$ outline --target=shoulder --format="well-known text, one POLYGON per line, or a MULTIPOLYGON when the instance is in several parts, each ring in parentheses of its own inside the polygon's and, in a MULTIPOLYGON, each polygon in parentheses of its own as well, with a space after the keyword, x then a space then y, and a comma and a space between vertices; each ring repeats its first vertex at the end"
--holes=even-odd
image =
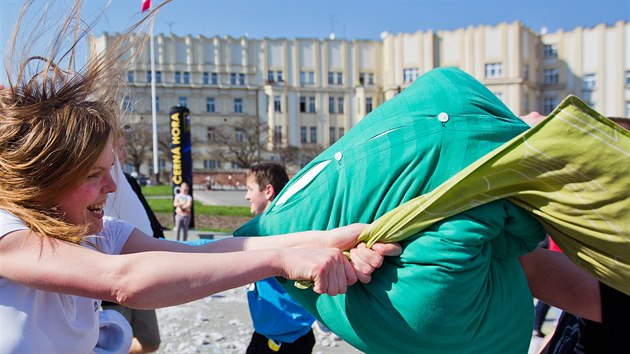
POLYGON ((103 229, 98 234, 99 237, 94 238, 95 243, 97 244, 102 251, 108 254, 119 254, 134 229, 134 226, 126 221, 106 216, 103 219, 103 229))
POLYGON ((19 230, 24 230, 29 228, 20 219, 11 213, 0 208, 0 237, 1 237, 11 232, 19 230))

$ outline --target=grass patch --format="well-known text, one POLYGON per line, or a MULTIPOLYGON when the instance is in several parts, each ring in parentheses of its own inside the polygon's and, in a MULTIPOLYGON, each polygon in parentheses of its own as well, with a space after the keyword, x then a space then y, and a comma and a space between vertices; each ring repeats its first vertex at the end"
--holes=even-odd
MULTIPOLYGON (((195 215, 210 215, 233 216, 252 217, 249 207, 243 206, 216 206, 204 205, 198 201, 194 201, 194 209, 195 215)), ((173 213, 173 202, 171 198, 147 198, 147 201, 153 211, 157 213, 173 213)))
POLYGON ((162 196, 170 196, 174 193, 173 192, 171 185, 153 185, 149 186, 143 186, 142 189, 143 194, 145 197, 162 196))

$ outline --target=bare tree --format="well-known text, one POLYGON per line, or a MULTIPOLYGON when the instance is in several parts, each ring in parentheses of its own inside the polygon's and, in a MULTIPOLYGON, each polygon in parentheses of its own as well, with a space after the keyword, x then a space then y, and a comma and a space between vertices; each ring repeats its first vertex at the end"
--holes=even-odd
POLYGON ((139 173, 141 165, 145 163, 150 154, 152 146, 152 137, 151 133, 152 131, 148 123, 142 119, 138 121, 127 125, 126 124, 124 133, 125 139, 125 147, 127 155, 127 161, 133 165, 135 171, 139 173))
POLYGON ((298 147, 289 145, 284 147, 277 147, 275 151, 278 157, 280 163, 286 167, 298 165, 300 160, 300 150, 298 147))
POLYGON ((309 147, 303 147, 300 151, 298 163, 299 163, 300 167, 304 167, 305 166, 322 152, 324 151, 324 149, 321 145, 317 144, 318 145, 307 146, 309 147))
POLYGON ((218 154, 221 159, 236 164, 242 168, 248 168, 255 164, 260 162, 261 153, 265 148, 265 143, 261 141, 260 137, 267 125, 259 123, 256 117, 244 117, 242 118, 234 118, 233 122, 224 124, 216 129, 215 142, 219 145, 218 154))

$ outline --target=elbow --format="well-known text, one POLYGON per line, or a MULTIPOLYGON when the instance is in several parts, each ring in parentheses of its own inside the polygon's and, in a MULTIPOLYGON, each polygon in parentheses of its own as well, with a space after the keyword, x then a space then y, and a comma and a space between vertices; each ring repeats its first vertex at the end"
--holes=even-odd
POLYGON ((116 285, 112 287, 112 297, 115 302, 129 308, 139 309, 138 305, 142 302, 140 300, 141 296, 141 291, 135 287, 134 287, 132 283, 125 279, 119 279, 116 283, 116 285))
POLYGON ((150 309, 145 302, 147 290, 143 288, 142 278, 135 277, 133 267, 129 264, 124 264, 118 269, 120 270, 113 272, 110 290, 112 301, 127 307, 135 309, 150 309))

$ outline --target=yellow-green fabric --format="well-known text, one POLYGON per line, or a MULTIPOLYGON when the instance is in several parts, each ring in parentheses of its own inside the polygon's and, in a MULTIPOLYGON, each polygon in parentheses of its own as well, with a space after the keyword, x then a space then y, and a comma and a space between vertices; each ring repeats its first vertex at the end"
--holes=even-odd
MULTIPOLYGON (((367 353, 526 353, 528 348, 533 324, 533 302, 518 257, 536 247, 545 234, 541 224, 529 213, 508 200, 503 199, 487 203, 436 222, 401 242, 404 249, 400 257, 387 257, 368 284, 355 284, 344 294, 333 297, 295 288, 292 281, 282 285, 291 296, 350 344, 367 353)), ((398 95, 380 106, 364 118, 342 138, 323 152, 294 176, 265 212, 236 231, 236 236, 269 235, 316 229, 328 229, 356 222, 372 222, 409 200, 432 191, 460 171, 529 128, 491 92, 471 76, 456 68, 440 68, 424 74, 398 95)))
POLYGON ((359 238, 370 245, 376 242, 395 242, 413 235, 438 221, 489 201, 506 198, 536 215, 554 240, 571 260, 606 284, 630 296, 630 133, 599 114, 574 96, 568 96, 542 123, 518 136, 474 163, 431 192, 405 203, 376 220, 359 238))

